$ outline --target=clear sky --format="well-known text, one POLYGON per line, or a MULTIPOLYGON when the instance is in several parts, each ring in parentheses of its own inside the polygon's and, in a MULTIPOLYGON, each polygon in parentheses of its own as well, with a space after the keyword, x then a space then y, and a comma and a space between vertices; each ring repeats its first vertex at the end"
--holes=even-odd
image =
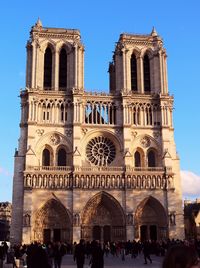
POLYGON ((8 1, 1 1, 0 8, 0 32, 1 36, 0 49, 0 124, 1 128, 0 135, 0 201, 12 201, 12 179, 14 167, 14 150, 18 146, 20 113, 19 89, 25 87, 26 52, 25 46, 29 36, 29 32, 39 16, 44 27, 58 27, 79 29, 85 46, 85 88, 92 90, 108 91, 108 65, 111 60, 115 44, 122 32, 147 34, 151 32, 153 25, 162 37, 168 56, 168 76, 170 93, 175 95, 174 113, 175 139, 180 160, 183 182, 183 189, 184 197, 193 198, 200 196, 200 116, 199 112, 200 84, 200 0, 194 0, 189 1, 183 0, 153 1, 145 0, 141 1, 129 0, 105 0, 97 1, 87 0, 83 1, 79 0, 74 1, 62 0, 39 0, 19 1, 12 0, 8 1))

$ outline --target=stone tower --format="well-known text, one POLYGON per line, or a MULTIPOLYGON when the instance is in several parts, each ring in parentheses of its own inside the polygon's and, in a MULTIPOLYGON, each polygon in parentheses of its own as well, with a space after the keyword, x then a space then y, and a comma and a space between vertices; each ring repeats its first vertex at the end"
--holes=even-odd
POLYGON ((163 42, 154 29, 149 35, 121 34, 114 51, 113 60, 109 65, 110 83, 110 93, 85 92, 84 87, 84 47, 78 30, 45 28, 39 19, 30 32, 30 39, 27 44, 26 88, 21 91, 21 114, 19 147, 15 154, 15 166, 13 184, 13 207, 11 236, 12 242, 29 243, 34 240, 43 242, 59 240, 68 242, 77 241, 81 238, 87 240, 98 239, 102 241, 115 241, 133 239, 158 239, 170 237, 183 238, 183 215, 179 163, 174 140, 174 131, 172 119, 173 105, 173 97, 169 95, 167 81, 166 52, 163 46, 163 42))

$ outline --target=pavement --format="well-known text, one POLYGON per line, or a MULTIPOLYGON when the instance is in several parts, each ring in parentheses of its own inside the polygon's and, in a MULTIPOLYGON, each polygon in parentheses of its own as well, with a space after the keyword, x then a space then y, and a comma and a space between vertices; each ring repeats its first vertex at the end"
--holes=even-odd
MULTIPOLYGON (((108 257, 104 256, 104 268, 109 268, 113 267, 118 268, 126 267, 126 268, 130 267, 139 268, 145 268, 149 267, 156 268, 161 268, 162 260, 163 259, 162 257, 158 257, 154 255, 151 255, 152 261, 153 261, 151 265, 149 262, 146 266, 144 263, 144 259, 142 254, 135 259, 132 259, 130 255, 126 256, 124 261, 123 262, 121 257, 114 257, 110 255, 108 257)), ((75 262, 73 260, 73 256, 71 255, 66 255, 63 257, 62 266, 60 267, 65 268, 75 268, 77 267, 75 262)), ((89 261, 87 258, 85 262, 84 268, 89 268, 89 261)), ((3 268, 13 268, 12 265, 8 264, 4 264, 3 268)), ((20 268, 23 268, 23 266, 20 266, 20 268)))

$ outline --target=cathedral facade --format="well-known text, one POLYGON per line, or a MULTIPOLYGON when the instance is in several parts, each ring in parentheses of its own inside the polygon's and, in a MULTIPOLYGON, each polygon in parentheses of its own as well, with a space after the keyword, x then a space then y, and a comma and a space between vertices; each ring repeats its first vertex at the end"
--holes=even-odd
POLYGON ((11 239, 13 243, 29 243, 33 241, 45 242, 58 240, 68 242, 78 241, 81 237, 86 240, 115 241, 138 239, 143 240, 148 239, 157 240, 165 238, 184 238, 182 198, 179 164, 174 138, 173 115, 173 97, 168 93, 166 54, 161 38, 154 29, 148 35, 121 34, 115 48, 112 61, 109 65, 109 92, 87 92, 84 88, 84 47, 82 43, 79 30, 58 28, 45 28, 39 19, 31 30, 27 48, 26 87, 20 92, 21 104, 21 115, 19 144, 15 154, 15 161, 13 185, 13 205, 11 231, 11 239))

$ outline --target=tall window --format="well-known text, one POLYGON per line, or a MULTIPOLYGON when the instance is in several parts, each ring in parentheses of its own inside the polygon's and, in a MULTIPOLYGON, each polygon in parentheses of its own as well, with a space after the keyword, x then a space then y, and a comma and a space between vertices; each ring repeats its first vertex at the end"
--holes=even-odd
POLYGON ((43 151, 42 158, 42 165, 45 166, 50 166, 50 151, 48 149, 44 149, 43 151))
POLYGON ((143 66, 144 82, 144 90, 145 92, 149 92, 150 90, 150 63, 148 55, 145 55, 143 59, 143 66))
POLYGON ((48 47, 45 52, 44 59, 44 89, 51 89, 52 83, 52 53, 50 48, 48 47))
POLYGON ((65 149, 61 148, 60 150, 59 148, 58 155, 58 166, 66 166, 66 162, 67 158, 66 157, 66 153, 65 149))
POLYGON ((137 150, 134 155, 135 165, 135 167, 141 167, 141 157, 139 152, 137 150))
POLYGON ((156 165, 156 161, 155 152, 151 150, 151 151, 148 152, 148 167, 155 167, 156 165))
POLYGON ((67 54, 65 49, 63 47, 60 53, 59 60, 59 88, 61 91, 64 87, 66 90, 67 84, 67 54))
POLYGON ((132 53, 131 60, 131 89, 132 91, 136 91, 138 90, 137 85, 137 60, 135 55, 133 54, 132 53))

